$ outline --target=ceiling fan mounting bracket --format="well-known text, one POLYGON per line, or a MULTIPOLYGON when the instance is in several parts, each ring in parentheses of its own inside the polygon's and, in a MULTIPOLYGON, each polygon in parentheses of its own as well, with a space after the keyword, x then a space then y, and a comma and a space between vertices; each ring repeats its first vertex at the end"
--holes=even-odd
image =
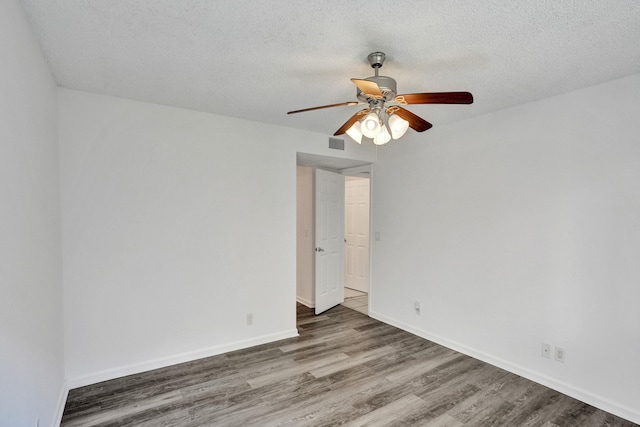
POLYGON ((373 52, 368 55, 368 60, 372 68, 376 69, 376 76, 378 71, 378 69, 381 68, 385 60, 386 56, 383 52, 373 52))

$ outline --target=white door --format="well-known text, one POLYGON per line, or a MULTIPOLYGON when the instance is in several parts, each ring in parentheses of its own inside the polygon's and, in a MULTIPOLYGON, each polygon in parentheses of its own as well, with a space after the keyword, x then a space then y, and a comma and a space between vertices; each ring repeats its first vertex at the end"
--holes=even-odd
POLYGON ((339 174, 318 169, 317 168, 315 178, 315 313, 319 314, 343 302, 344 296, 344 177, 339 174))
POLYGON ((345 186, 345 286, 362 292, 369 292, 369 178, 346 177, 345 186))

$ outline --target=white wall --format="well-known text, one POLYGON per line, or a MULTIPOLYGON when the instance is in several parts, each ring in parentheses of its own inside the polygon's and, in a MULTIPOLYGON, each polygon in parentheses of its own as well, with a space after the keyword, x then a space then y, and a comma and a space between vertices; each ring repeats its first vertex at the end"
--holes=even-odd
POLYGON ((376 164, 373 206, 373 229, 381 232, 382 241, 374 242, 372 315, 537 380, 634 421, 640 423, 640 261, 640 74, 627 78, 447 126, 436 127, 419 137, 387 147, 376 164), (566 363, 540 357, 543 340, 566 349, 566 363), (422 303, 422 316, 413 313, 414 300, 422 303))
POLYGON ((34 426, 39 418, 42 426, 54 424, 63 394, 62 280, 61 275, 56 98, 55 84, 18 0, 0 1, 0 128, 0 426, 34 426))
POLYGON ((297 226, 296 265, 296 289, 297 301, 309 307, 315 307, 315 290, 314 286, 315 280, 314 261, 315 263, 314 246, 315 231, 314 216, 314 167, 297 166, 297 207, 296 220, 297 226))
MULTIPOLYGON (((328 136, 248 121, 62 89, 59 93, 61 180, 66 350, 66 375, 71 386, 78 385, 295 335, 296 265, 296 151, 329 156, 328 136), (253 313, 253 326, 246 326, 246 314, 253 313)), ((340 156, 373 160, 376 150, 351 144, 340 156)))

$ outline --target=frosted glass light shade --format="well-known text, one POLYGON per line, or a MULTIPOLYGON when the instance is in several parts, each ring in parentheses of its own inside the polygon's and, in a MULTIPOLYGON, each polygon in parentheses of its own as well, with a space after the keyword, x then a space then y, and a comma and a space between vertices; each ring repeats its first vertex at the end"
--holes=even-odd
POLYGON ((376 111, 372 111, 362 120, 361 131, 363 135, 369 138, 374 138, 380 134, 381 130, 381 121, 376 111))
POLYGON ((360 121, 356 121, 346 132, 349 137, 350 137, 359 144, 361 144, 363 135, 361 131, 361 125, 360 121))
POLYGON ((401 118, 395 114, 392 114, 389 118, 388 122, 391 129, 391 134, 394 139, 398 139, 402 137, 406 132, 409 126, 409 122, 401 118))
POLYGON ((374 144, 377 145, 384 145, 390 141, 391 140, 391 136, 388 131, 386 127, 387 126, 385 126, 381 128, 381 133, 380 131, 379 135, 374 138, 373 139, 374 144))

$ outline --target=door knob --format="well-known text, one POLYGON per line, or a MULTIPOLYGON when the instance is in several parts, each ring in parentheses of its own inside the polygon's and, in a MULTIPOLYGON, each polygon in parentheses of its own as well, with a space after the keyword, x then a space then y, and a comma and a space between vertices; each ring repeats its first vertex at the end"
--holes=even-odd
POLYGON ((322 252, 325 250, 319 247, 314 250, 317 252, 322 252))

